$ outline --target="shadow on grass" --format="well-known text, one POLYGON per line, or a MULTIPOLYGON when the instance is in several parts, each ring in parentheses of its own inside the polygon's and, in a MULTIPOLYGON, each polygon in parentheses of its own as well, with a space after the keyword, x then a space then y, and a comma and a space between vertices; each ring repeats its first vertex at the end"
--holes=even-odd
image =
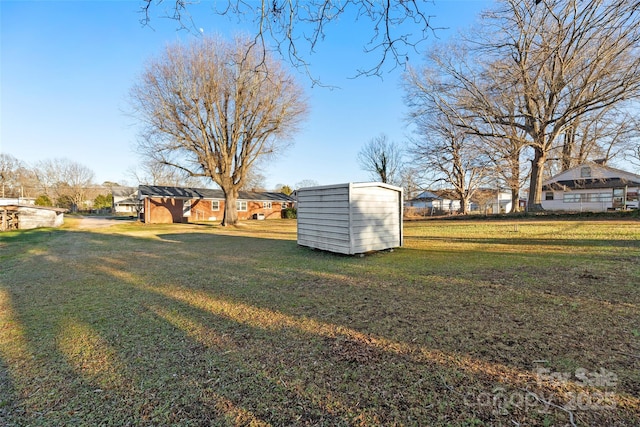
POLYGON ((556 389, 537 386, 531 358, 563 358, 588 369, 608 354, 614 372, 621 377, 622 402, 635 405, 607 411, 583 411, 579 416, 588 422, 629 421, 638 415, 638 402, 625 394, 635 392, 638 378, 629 373, 628 359, 607 353, 581 354, 597 340, 603 348, 628 343, 618 335, 635 321, 632 310, 598 308, 601 319, 607 321, 611 338, 601 336, 604 329, 576 331, 575 327, 590 326, 591 306, 584 312, 558 305, 550 298, 531 309, 535 297, 475 283, 468 277, 441 276, 434 265, 428 277, 401 270, 416 263, 413 250, 358 259, 298 248, 294 241, 202 233, 164 234, 147 238, 84 232, 58 232, 49 239, 33 238, 29 255, 13 253, 11 247, 0 248, 0 255, 10 260, 0 274, 2 296, 0 381, 9 385, 0 392, 0 415, 10 424, 83 424, 310 425, 424 425, 519 421, 535 425, 547 419, 566 423, 568 412, 551 408, 543 415, 537 406, 515 408, 478 400, 500 387, 518 397, 524 388, 547 394, 556 389))
POLYGON ((405 241, 431 241, 453 243, 493 245, 525 246, 530 247, 557 246, 580 247, 601 247, 605 246, 616 247, 636 247, 637 243, 629 240, 613 239, 551 239, 538 238, 516 239, 507 237, 503 238, 477 238, 471 237, 467 238, 453 237, 413 236, 405 237, 405 241))

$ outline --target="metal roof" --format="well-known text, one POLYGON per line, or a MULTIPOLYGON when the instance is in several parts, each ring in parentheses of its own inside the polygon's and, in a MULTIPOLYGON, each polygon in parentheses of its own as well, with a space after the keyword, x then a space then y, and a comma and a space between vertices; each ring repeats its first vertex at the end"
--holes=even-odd
MULTIPOLYGON (((210 189, 194 188, 176 187, 162 186, 140 185, 138 188, 138 194, 139 198, 150 197, 172 198, 185 199, 204 199, 225 200, 224 192, 220 189, 210 189)), ((265 201, 275 201, 294 202, 293 198, 283 193, 271 192, 257 192, 239 191, 238 200, 265 201)))
POLYGON ((622 178, 587 178, 589 179, 566 180, 562 180, 554 182, 551 182, 543 186, 543 191, 560 190, 594 189, 618 188, 622 188, 626 186, 640 186, 640 181, 629 180, 622 178))

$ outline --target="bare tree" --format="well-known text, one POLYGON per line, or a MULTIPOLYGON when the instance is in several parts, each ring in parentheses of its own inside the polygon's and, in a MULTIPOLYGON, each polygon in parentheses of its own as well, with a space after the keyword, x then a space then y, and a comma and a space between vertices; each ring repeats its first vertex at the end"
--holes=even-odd
POLYGON ((625 154, 625 159, 631 164, 636 167, 637 172, 635 173, 640 173, 640 143, 636 143, 635 145, 629 147, 625 154))
MULTIPOLYGON (((343 19, 351 19, 355 23, 364 22, 371 25, 371 36, 364 47, 365 51, 377 53, 377 60, 371 66, 356 70, 359 75, 379 75, 384 64, 391 61, 392 67, 405 65, 412 54, 416 52, 417 46, 427 38, 432 29, 430 25, 430 16, 426 13, 427 3, 419 0, 397 0, 385 1, 351 0, 342 1, 326 0, 273 0, 267 1, 223 0, 214 5, 211 10, 215 15, 234 17, 244 23, 250 23, 254 26, 253 42, 266 57, 271 45, 275 47, 286 59, 296 67, 304 70, 311 77, 308 57, 318 49, 330 26, 343 19)), ((194 29, 198 27, 193 21, 189 11, 191 3, 180 0, 142 0, 142 24, 149 25, 157 9, 163 4, 169 4, 169 10, 163 16, 176 20, 182 28, 194 29)), ((319 81, 312 77, 313 82, 319 81)))
POLYGON ((488 138, 510 138, 506 130, 516 129, 525 136, 526 145, 533 150, 529 190, 529 209, 541 209, 542 183, 546 164, 563 135, 568 135, 581 119, 615 105, 619 105, 637 97, 640 90, 640 11, 635 2, 624 0, 615 1, 597 0, 541 0, 537 1, 501 0, 497 8, 482 15, 482 30, 463 40, 460 57, 442 50, 429 56, 430 67, 438 72, 448 91, 456 95, 457 117, 469 115, 456 123, 470 132, 488 138))
POLYGON ((420 171, 418 169, 415 165, 404 164, 404 165, 400 172, 400 185, 403 189, 405 199, 409 200, 417 196, 422 188, 420 171))
POLYGON ((8 154, 0 153, 0 197, 20 197, 20 182, 19 178, 20 170, 24 168, 22 162, 13 156, 8 154))
POLYGON ((640 117, 632 114, 615 104, 600 110, 589 113, 574 122, 566 131, 561 140, 562 144, 558 148, 560 152, 560 170, 565 171, 588 160, 597 160, 605 164, 617 158, 623 158, 625 153, 638 142, 640 135, 640 117))
POLYGON ((37 178, 44 191, 45 195, 50 197, 53 196, 57 205, 65 205, 73 211, 83 208, 88 200, 92 200, 95 196, 90 193, 94 186, 94 172, 87 167, 81 164, 65 158, 45 160, 37 163, 35 169, 37 178))
POLYGON ((384 183, 394 184, 398 184, 400 178, 399 174, 402 166, 402 159, 403 155, 402 148, 396 143, 388 140, 386 134, 382 134, 372 139, 362 147, 358 154, 358 161, 362 169, 370 173, 371 177, 384 183))
POLYGON ((160 162, 155 159, 147 157, 144 155, 142 161, 138 164, 137 168, 132 168, 128 171, 128 175, 132 178, 134 182, 144 185, 170 186, 179 187, 207 187, 202 178, 190 176, 189 174, 182 170, 160 162))
POLYGON ((294 185, 296 190, 302 188, 319 186, 320 185, 317 181, 310 179, 302 179, 304 180, 298 182, 294 185))
POLYGON ((243 185, 239 190, 250 191, 265 191, 265 187, 264 182, 265 182, 265 178, 264 174, 260 172, 256 166, 248 172, 243 185))
POLYGON ((408 120, 415 125, 417 138, 413 140, 410 150, 416 164, 420 165, 422 170, 422 180, 429 186, 443 185, 451 189, 460 202, 461 213, 466 213, 472 197, 481 186, 487 184, 489 175, 494 172, 491 159, 487 154, 485 138, 472 123, 476 118, 473 114, 469 114, 460 104, 459 89, 454 85, 449 85, 436 69, 426 68, 421 72, 410 69, 404 78, 406 94, 405 100, 410 109, 408 120))
POLYGON ((557 139, 582 117, 637 96, 640 88, 639 56, 640 26, 640 11, 634 1, 576 0, 544 0, 533 2, 514 0, 503 0, 501 8, 485 15, 483 20, 489 36, 483 40, 475 41, 492 65, 495 89, 516 87, 518 114, 511 117, 503 107, 492 102, 493 97, 478 96, 477 88, 472 88, 467 80, 464 85, 469 89, 469 108, 478 112, 491 123, 518 127, 527 134, 534 153, 531 168, 529 206, 533 209, 540 207, 543 171, 550 152, 557 145, 557 139))
POLYGON ((153 159, 184 171, 190 175, 210 178, 223 190, 225 197, 223 225, 236 225, 238 218, 236 204, 238 195, 256 161, 266 156, 274 155, 283 148, 305 115, 307 107, 302 89, 280 64, 250 47, 250 42, 243 39, 227 42, 220 39, 204 38, 187 45, 178 44, 168 47, 162 56, 150 62, 140 80, 131 90, 132 107, 145 125, 140 143, 140 149, 153 159))
MULTIPOLYGON (((490 162, 478 149, 478 137, 466 132, 452 120, 453 115, 448 115, 441 112, 436 115, 419 115, 414 117, 419 137, 413 140, 410 150, 413 155, 415 163, 421 166, 425 174, 426 181, 431 186, 438 186, 450 189, 460 202, 460 213, 467 214, 471 199, 474 195, 487 181, 490 169, 490 162)), ((439 104, 438 108, 447 108, 439 104)))

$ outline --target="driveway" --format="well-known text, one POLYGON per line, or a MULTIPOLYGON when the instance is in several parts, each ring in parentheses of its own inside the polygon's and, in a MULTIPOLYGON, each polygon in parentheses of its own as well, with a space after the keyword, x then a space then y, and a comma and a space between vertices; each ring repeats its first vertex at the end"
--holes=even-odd
POLYGON ((91 229, 108 227, 116 224, 123 223, 123 221, 134 221, 134 219, 127 219, 129 218, 121 219, 115 219, 112 217, 86 216, 81 219, 78 225, 78 228, 83 229, 91 229))

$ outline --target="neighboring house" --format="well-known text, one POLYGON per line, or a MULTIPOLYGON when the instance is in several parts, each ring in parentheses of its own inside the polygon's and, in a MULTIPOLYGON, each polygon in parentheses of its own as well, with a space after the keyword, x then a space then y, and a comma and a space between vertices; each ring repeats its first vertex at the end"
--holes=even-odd
MULTIPOLYGON (((138 187, 138 197, 142 204, 141 220, 148 223, 175 223, 201 221, 219 221, 223 219, 225 199, 223 191, 219 189, 206 189, 142 185, 138 187)), ((293 199, 283 193, 267 192, 252 192, 240 191, 237 202, 238 218, 242 220, 251 219, 269 219, 282 217, 282 210, 293 206, 293 199)))
POLYGON ((15 229, 30 229, 42 227, 57 227, 62 225, 64 221, 64 213, 68 210, 59 208, 44 207, 32 205, 4 205, 0 207, 0 231, 15 229))
POLYGON ((139 199, 138 198, 138 188, 134 187, 112 187, 112 205, 113 213, 118 214, 132 214, 137 215, 141 208, 139 199))
MULTIPOLYGON (((431 191, 424 191, 416 196, 416 197, 405 202, 405 208, 411 208, 415 211, 425 211, 430 214, 448 214, 460 212, 460 201, 452 190, 433 190, 431 191)), ((510 212, 512 203, 510 191, 499 191, 495 189, 479 189, 471 199, 468 207, 468 211, 481 211, 485 213, 501 213, 510 212)))
POLYGON ((424 209, 430 212, 447 213, 459 212, 460 208, 460 201, 456 199, 452 192, 445 190, 437 190, 429 191, 427 190, 417 195, 415 198, 405 201, 405 207, 407 208, 424 209))
POLYGON ((586 211, 599 212, 622 209, 639 209, 638 195, 640 186, 640 176, 632 173, 594 163, 586 163, 561 173, 544 182, 543 181, 542 207, 546 210, 555 210, 581 212, 586 211))

